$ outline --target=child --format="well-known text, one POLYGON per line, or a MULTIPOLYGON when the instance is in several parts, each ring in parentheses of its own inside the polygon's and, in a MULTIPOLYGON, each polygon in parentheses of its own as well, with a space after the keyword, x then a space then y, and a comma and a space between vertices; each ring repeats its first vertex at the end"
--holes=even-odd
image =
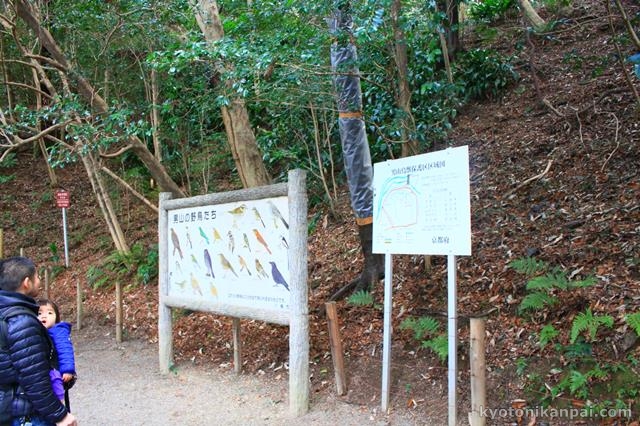
POLYGON ((70 335, 71 331, 71 324, 67 322, 61 322, 58 306, 52 301, 44 299, 38 301, 39 309, 38 318, 47 329, 55 347, 57 353, 58 365, 58 369, 51 369, 50 374, 53 391, 60 400, 65 403, 65 389, 70 389, 74 383, 76 378, 74 355, 73 347, 70 335))

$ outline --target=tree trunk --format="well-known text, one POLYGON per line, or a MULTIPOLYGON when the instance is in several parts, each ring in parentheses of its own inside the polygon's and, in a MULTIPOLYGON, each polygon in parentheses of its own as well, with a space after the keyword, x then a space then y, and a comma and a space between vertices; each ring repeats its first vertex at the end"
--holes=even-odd
MULTIPOLYGON (((48 30, 41 25, 29 3, 24 0, 16 0, 15 5, 18 16, 33 30, 42 45, 56 62, 64 73, 73 79, 76 84, 79 93, 91 106, 97 113, 108 113, 108 107, 106 102, 82 75, 70 65, 60 48, 48 30)), ((168 174, 164 168, 139 138, 131 136, 127 141, 131 146, 133 151, 145 165, 162 190, 170 192, 176 197, 183 197, 184 193, 168 174)))
MULTIPOLYGON (((244 187, 251 187, 267 185, 271 183, 271 179, 262 160, 262 155, 256 141, 254 132, 251 127, 248 111, 242 98, 231 99, 231 105, 222 108, 222 115, 230 148, 241 180, 244 187)), ((206 40, 210 43, 216 42, 224 36, 224 32, 220 18, 216 0, 197 0, 194 4, 194 13, 199 26, 206 40)), ((232 64, 217 64, 218 72, 224 72, 225 68, 232 64)))
POLYGON ((89 153, 81 157, 98 203, 117 251, 124 253, 129 253, 130 251, 115 212, 108 193, 105 189, 99 173, 99 167, 96 162, 91 153, 89 153))
POLYGON ((531 23, 535 31, 539 31, 543 30, 546 24, 544 20, 540 17, 532 5, 529 0, 518 0, 520 6, 526 19, 531 23))
POLYGON ((461 49, 461 44, 459 35, 460 33, 458 28, 459 22, 459 0, 438 0, 437 5, 438 9, 445 13, 446 19, 443 23, 444 31, 444 35, 446 42, 449 61, 453 61, 457 53, 461 49))
POLYGON ((157 73, 155 69, 151 69, 151 100, 152 104, 151 119, 152 128, 153 128, 152 134, 154 150, 154 154, 158 162, 162 162, 162 155, 159 128, 160 124, 159 103, 159 95, 157 77, 157 73))
POLYGON ((393 0, 391 7, 391 18, 394 38, 395 58, 398 76, 398 92, 396 101, 399 110, 401 110, 403 115, 400 121, 401 125, 401 136, 402 140, 401 157, 408 157, 419 153, 419 143, 412 136, 415 132, 412 118, 410 101, 411 95, 408 79, 408 67, 407 44, 405 34, 400 26, 399 19, 401 12, 401 0, 393 0))

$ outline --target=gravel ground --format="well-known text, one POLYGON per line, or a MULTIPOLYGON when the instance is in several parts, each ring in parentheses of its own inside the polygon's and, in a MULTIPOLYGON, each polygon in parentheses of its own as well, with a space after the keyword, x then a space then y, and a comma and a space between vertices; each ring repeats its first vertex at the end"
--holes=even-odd
POLYGON ((130 340, 118 345, 109 329, 91 327, 73 332, 79 380, 70 392, 71 411, 78 417, 80 425, 102 426, 125 425, 371 425, 416 425, 415 419, 397 419, 377 413, 379 409, 348 404, 338 399, 335 395, 312 395, 309 412, 305 416, 293 418, 289 415, 288 398, 288 377, 285 373, 277 380, 251 375, 237 375, 225 368, 206 369, 200 366, 190 365, 178 366, 177 371, 168 375, 160 375, 158 367, 157 346, 140 340, 130 340))

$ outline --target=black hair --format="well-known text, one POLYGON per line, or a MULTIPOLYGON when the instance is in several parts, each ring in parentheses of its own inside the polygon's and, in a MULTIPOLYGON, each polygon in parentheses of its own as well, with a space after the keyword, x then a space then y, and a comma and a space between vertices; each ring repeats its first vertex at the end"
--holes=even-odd
POLYGON ((16 256, 7 258, 0 261, 0 290, 11 291, 16 292, 25 278, 35 278, 37 271, 34 263, 30 258, 16 256))

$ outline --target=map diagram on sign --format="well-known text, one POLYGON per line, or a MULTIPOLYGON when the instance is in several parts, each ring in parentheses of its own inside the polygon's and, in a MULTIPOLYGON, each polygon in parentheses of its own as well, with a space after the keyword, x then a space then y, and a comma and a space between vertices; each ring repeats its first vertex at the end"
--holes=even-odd
POLYGON ((468 149, 466 146, 432 153, 374 164, 374 232, 373 251, 377 253, 467 255, 471 255, 468 149))

